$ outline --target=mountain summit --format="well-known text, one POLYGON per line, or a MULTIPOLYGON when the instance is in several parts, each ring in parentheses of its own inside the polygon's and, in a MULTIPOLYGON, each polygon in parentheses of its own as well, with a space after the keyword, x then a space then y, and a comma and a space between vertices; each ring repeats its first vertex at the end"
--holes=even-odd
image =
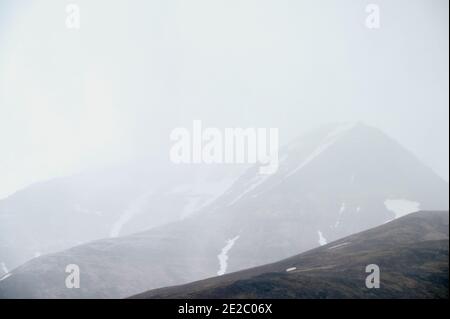
POLYGON ((448 184, 400 145, 377 129, 361 124, 332 124, 313 131, 281 149, 279 169, 274 175, 259 175, 257 166, 249 168, 223 195, 185 219, 125 237, 100 240, 75 247, 62 252, 36 258, 9 273, 7 278, 0 279, 0 296, 12 298, 55 298, 126 297, 146 290, 180 284, 274 262, 317 247, 346 236, 383 224, 403 215, 420 210, 448 210, 448 184), (81 288, 68 290, 64 284, 67 264, 78 264, 81 272, 81 288))

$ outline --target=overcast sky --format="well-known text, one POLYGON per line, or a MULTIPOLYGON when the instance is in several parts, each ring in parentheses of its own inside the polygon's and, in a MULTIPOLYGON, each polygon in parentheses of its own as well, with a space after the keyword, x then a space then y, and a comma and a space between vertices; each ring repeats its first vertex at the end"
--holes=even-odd
POLYGON ((379 128, 397 140, 448 181, 449 168, 448 23, 448 0, 333 1, 271 0, 182 0, 174 1, 62 0, 29 1, 1 0, 0 9, 0 198, 34 182, 72 173, 96 165, 104 165, 144 157, 153 152, 168 152, 169 132, 176 126, 192 126, 192 120, 200 118, 206 126, 227 127, 279 127, 281 142, 286 142, 305 131, 324 123, 338 121, 361 121, 379 128), (76 3, 80 6, 81 19, 80 30, 68 29, 65 24, 67 3, 76 3), (368 29, 365 25, 367 3, 377 3, 380 9, 380 29, 368 29))

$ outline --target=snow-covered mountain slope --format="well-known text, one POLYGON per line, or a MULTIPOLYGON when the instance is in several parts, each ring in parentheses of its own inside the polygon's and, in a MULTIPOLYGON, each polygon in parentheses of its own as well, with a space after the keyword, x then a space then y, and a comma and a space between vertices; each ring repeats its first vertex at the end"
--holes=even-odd
POLYGON ((37 256, 63 250, 92 240, 129 234, 152 228, 166 223, 185 218, 225 192, 242 172, 242 167, 222 166, 175 166, 154 168, 139 166, 135 167, 123 166, 83 173, 75 176, 60 178, 33 185, 0 202, 0 266, 0 275, 37 256))
POLYGON ((332 124, 314 131, 293 142, 282 150, 279 170, 276 174, 267 176, 258 175, 258 167, 249 168, 225 194, 189 218, 126 237, 101 240, 76 247, 56 254, 39 257, 12 271, 9 277, 0 282, 0 297, 125 297, 145 290, 184 283, 273 262, 316 247, 354 233, 388 222, 396 217, 400 206, 405 213, 405 205, 392 205, 392 201, 396 203, 415 202, 420 210, 448 210, 448 184, 397 143, 376 129, 360 124, 342 126, 332 124), (79 289, 66 289, 64 285, 65 265, 74 263, 80 266, 82 284, 79 289))

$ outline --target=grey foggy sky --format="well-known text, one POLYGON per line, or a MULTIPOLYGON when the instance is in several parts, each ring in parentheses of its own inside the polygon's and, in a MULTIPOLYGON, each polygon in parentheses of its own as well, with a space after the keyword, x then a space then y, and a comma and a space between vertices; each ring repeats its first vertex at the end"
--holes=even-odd
POLYGON ((361 121, 380 128, 409 149, 447 181, 449 172, 448 25, 448 0, 357 1, 353 0, 317 1, 256 0, 128 1, 72 0, 20 1, 2 0, 0 7, 0 198, 33 182, 72 173, 84 168, 144 157, 152 152, 167 153, 170 146, 168 136, 172 128, 180 126, 191 127, 193 119, 201 119, 206 126, 229 127, 279 127, 281 142, 286 142, 308 129, 333 121, 361 121), (72 31, 65 27, 66 3, 78 3, 81 10, 81 29, 72 31), (381 29, 368 30, 364 24, 367 14, 364 9, 369 2, 379 4, 381 11, 381 29))

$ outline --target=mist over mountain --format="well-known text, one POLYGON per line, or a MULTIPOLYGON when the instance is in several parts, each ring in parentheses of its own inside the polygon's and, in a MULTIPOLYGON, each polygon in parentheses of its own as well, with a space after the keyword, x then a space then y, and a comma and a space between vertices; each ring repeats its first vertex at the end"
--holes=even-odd
MULTIPOLYGON (((150 289, 182 284, 277 261, 331 242, 348 235, 377 226, 409 213, 420 210, 448 210, 448 184, 400 145, 377 129, 358 123, 354 124, 331 124, 313 131, 287 145, 280 153, 280 165, 276 175, 258 175, 258 167, 249 168, 222 195, 187 218, 124 237, 104 239, 77 246, 63 251, 38 257, 13 270, 0 279, 0 298, 60 298, 127 297, 150 289), (65 285, 65 267, 69 264, 78 264, 81 272, 81 288, 68 290, 65 285)), ((149 200, 147 208, 157 216, 161 210, 149 200)), ((112 229, 107 227, 104 233, 112 229)))
POLYGON ((55 252, 97 239, 108 237, 115 237, 145 230, 187 217, 196 210, 206 205, 224 192, 237 178, 242 170, 243 166, 197 166, 171 165, 163 164, 161 160, 155 160, 148 163, 139 163, 135 165, 117 166, 89 171, 73 176, 55 179, 35 184, 5 199, 0 201, 0 276, 27 261, 41 255, 55 252))

